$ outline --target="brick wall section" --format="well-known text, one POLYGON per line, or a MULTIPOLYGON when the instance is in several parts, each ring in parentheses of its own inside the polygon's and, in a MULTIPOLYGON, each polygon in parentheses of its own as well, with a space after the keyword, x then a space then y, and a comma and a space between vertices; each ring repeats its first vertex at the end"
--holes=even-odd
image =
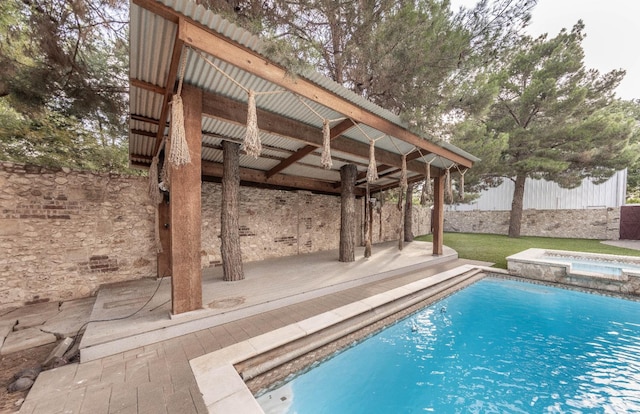
MULTIPOLYGON (((620 208, 601 208, 599 209, 565 210, 524 210, 523 215, 521 234, 527 236, 577 238, 608 240, 617 240, 619 236, 620 208)), ((508 234, 510 211, 445 211, 444 231, 449 232, 458 232, 504 234, 508 234)))
POLYGON ((0 308, 43 300, 65 300, 88 296, 95 293, 100 284, 132 279, 152 275, 155 269, 155 258, 153 244, 153 212, 146 195, 146 181, 136 177, 118 176, 61 169, 51 169, 0 162, 0 308))

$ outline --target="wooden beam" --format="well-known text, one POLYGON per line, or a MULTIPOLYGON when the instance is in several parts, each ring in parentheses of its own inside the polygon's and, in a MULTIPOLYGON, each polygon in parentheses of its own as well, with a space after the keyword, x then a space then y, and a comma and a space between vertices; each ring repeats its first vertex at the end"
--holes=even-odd
POLYGON ((155 138, 157 134, 152 132, 141 130, 133 129, 129 132, 134 135, 138 135, 150 137, 155 138))
POLYGON ((161 4, 154 0, 132 0, 133 3, 154 13, 174 23, 178 22, 179 13, 172 9, 168 7, 161 4))
POLYGON ((444 198, 445 176, 444 174, 434 178, 434 201, 431 226, 433 230, 433 255, 437 255, 439 256, 443 254, 443 237, 444 215, 444 198))
MULTIPOLYGON (((177 32, 174 42, 170 64, 165 85, 166 85, 165 90, 162 107, 159 119, 160 124, 164 124, 167 119, 169 107, 169 103, 174 91, 175 82, 178 72, 182 51, 184 44, 183 42, 179 37, 177 32)), ((152 155, 156 155, 161 144, 164 133, 164 128, 159 127, 157 132, 156 141, 152 155)))
POLYGON ((130 78, 130 85, 136 87, 149 91, 162 95, 165 95, 166 91, 166 88, 147 82, 138 79, 132 78, 130 78))
POLYGON ((279 66, 255 52, 243 47, 223 36, 186 19, 180 18, 178 30, 178 39, 188 45, 220 59, 250 73, 297 94, 338 112, 358 122, 372 127, 386 134, 401 140, 429 152, 434 153, 466 167, 474 165, 472 161, 450 150, 441 147, 412 133, 406 129, 396 124, 366 110, 355 104, 301 77, 293 78, 287 75, 287 70, 279 66))
MULTIPOLYGON (((382 164, 377 166, 377 173, 381 173, 390 169, 395 168, 392 166, 382 164)), ((356 181, 360 181, 366 178, 367 174, 367 170, 360 172, 357 177, 356 181)))
MULTIPOLYGON (((266 185, 283 188, 287 188, 300 189, 325 193, 336 194, 340 193, 339 189, 335 188, 332 182, 329 182, 282 174, 277 174, 271 177, 267 178, 263 171, 246 168, 240 168, 240 179, 245 182, 266 185)), ((210 162, 203 162, 202 167, 202 172, 203 176, 221 178, 223 174, 223 168, 221 164, 210 162)), ((365 191, 357 191, 357 196, 363 196, 365 191)))
POLYGON ((266 177, 269 178, 273 176, 313 152, 317 147, 310 145, 301 148, 289 157, 283 160, 277 165, 270 170, 265 173, 266 177))
POLYGON ((170 209, 168 196, 163 196, 162 200, 157 207, 158 221, 158 229, 160 242, 162 251, 157 254, 157 275, 159 278, 171 276, 171 259, 172 255, 171 248, 171 233, 169 228, 170 218, 170 209))
MULTIPOLYGON (((263 110, 257 109, 258 126, 261 131, 294 139, 304 142, 315 149, 321 147, 323 137, 321 129, 263 110)), ((246 126, 247 104, 213 93, 203 93, 203 114, 207 117, 233 123, 237 125, 246 126)), ((332 150, 348 153, 368 161, 369 155, 369 145, 337 134, 331 143, 332 150)), ((376 147, 375 152, 377 162, 400 168, 402 164, 402 156, 376 147)), ((407 168, 412 171, 424 174, 424 163, 413 160, 407 162, 407 168)), ((346 121, 338 125, 342 128, 346 128, 346 121)))
POLYGON ((131 120, 143 122, 152 124, 156 125, 159 125, 159 120, 135 114, 131 114, 130 117, 131 120))
POLYGON ((171 264, 172 284, 172 313, 177 314, 202 308, 201 234, 202 223, 201 218, 201 124, 202 114, 201 110, 202 96, 202 91, 188 85, 184 85, 182 93, 184 108, 185 135, 192 163, 176 167, 169 163, 171 178, 170 201, 171 264))
MULTIPOLYGON (((268 178, 281 171, 315 151, 318 147, 311 145, 307 145, 299 150, 291 156, 281 162, 281 163, 274 167, 266 173, 268 178)), ((332 127, 330 133, 330 139, 332 140, 355 125, 353 123, 349 118, 332 127)))

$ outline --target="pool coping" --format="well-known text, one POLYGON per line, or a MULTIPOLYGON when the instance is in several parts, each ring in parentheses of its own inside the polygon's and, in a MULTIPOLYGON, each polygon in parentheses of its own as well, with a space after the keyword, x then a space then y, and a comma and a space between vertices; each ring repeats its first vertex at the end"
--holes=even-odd
POLYGON ((508 264, 509 270, 513 270, 513 265, 519 263, 545 266, 551 268, 563 269, 567 276, 581 277, 620 282, 625 282, 629 281, 629 277, 640 277, 640 272, 620 266, 621 274, 617 275, 574 269, 571 263, 565 263, 548 259, 556 257, 560 258, 592 260, 607 263, 627 263, 635 265, 640 265, 640 259, 633 256, 628 256, 572 251, 537 248, 530 248, 505 258, 508 264))
POLYGON ((379 307, 404 298, 458 276, 468 273, 496 272, 494 268, 472 265, 464 265, 458 267, 343 306, 283 327, 190 360, 189 363, 209 413, 241 412, 245 414, 264 414, 264 412, 234 366, 235 365, 304 337, 318 332, 329 327, 374 310, 379 307))

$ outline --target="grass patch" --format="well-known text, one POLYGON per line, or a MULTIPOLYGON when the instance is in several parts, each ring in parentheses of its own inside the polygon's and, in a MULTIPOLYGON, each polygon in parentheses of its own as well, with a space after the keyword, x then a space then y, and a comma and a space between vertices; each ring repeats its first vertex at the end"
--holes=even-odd
MULTIPOLYGON (((602 244, 599 240, 532 237, 509 238, 508 236, 491 234, 459 233, 444 233, 443 244, 456 250, 460 258, 490 262, 495 263, 494 267, 507 269, 506 257, 530 248, 537 248, 574 251, 631 256, 640 256, 640 251, 602 244)), ((432 234, 415 237, 416 240, 432 242, 432 234)))

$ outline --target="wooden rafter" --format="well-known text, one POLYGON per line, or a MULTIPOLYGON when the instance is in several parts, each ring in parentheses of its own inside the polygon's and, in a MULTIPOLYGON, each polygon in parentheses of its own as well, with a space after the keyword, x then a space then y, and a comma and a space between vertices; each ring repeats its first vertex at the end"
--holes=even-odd
POLYGON ((140 115, 135 114, 131 114, 130 117, 131 120, 138 121, 155 125, 159 125, 159 120, 157 119, 147 117, 140 115))
MULTIPOLYGON (((283 160, 281 163, 274 167, 265 174, 269 177, 281 171, 315 151, 319 147, 312 145, 307 145, 299 150, 287 159, 283 160)), ((349 129, 354 126, 350 119, 346 119, 331 128, 330 139, 333 140, 349 129)))
MULTIPOLYGON (((240 168, 240 179, 244 182, 267 185, 285 188, 294 188, 334 194, 339 194, 340 190, 334 187, 334 183, 318 180, 281 174, 276 174, 268 179, 263 171, 246 168, 240 168)), ((202 162, 202 172, 203 176, 221 178, 223 173, 223 169, 221 164, 209 162, 202 162)), ((358 190, 356 195, 360 196, 365 195, 363 191, 358 190)))
MULTIPOLYGON (((165 85, 166 85, 162 107, 159 119, 161 123, 166 121, 168 115, 169 103, 174 91, 174 86, 180 63, 180 59, 184 43, 179 37, 177 33, 173 47, 169 69, 165 85)), ((156 142, 154 147, 153 154, 155 156, 161 144, 164 133, 164 128, 159 128, 156 137, 156 142)))
MULTIPOLYGON (((258 109, 257 114, 259 130, 293 139, 314 147, 314 149, 322 146, 322 130, 318 128, 266 111, 258 109)), ((207 117, 220 120, 242 126, 246 125, 247 104, 243 102, 238 101, 213 93, 203 93, 203 115, 207 117)), ((332 150, 348 153, 367 160, 369 156, 369 145, 353 140, 338 134, 331 142, 332 150)), ((402 164, 402 157, 396 153, 376 148, 375 153, 378 162, 400 168, 402 164)), ((424 173, 424 163, 413 160, 407 162, 407 168, 412 171, 424 173)))
POLYGON ((131 86, 140 88, 149 91, 162 95, 165 95, 166 91, 166 88, 147 82, 138 79, 132 78, 130 78, 130 82, 131 86))

